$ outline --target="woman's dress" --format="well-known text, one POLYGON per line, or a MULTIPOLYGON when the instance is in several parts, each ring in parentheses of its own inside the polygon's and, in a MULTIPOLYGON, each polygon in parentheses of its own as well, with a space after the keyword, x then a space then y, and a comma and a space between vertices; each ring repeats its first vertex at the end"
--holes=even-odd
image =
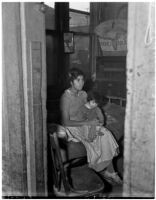
MULTIPOLYGON (((90 126, 88 125, 84 125, 82 126, 73 127, 67 126, 65 127, 68 135, 68 141, 80 142, 81 141, 84 145, 86 149, 87 153, 87 159, 90 167, 96 170, 96 171, 100 171, 107 167, 110 163, 112 161, 113 157, 118 155, 119 151, 118 145, 115 139, 110 131, 104 127, 101 128, 100 132, 103 132, 104 135, 98 136, 92 141, 94 142, 89 142, 86 140, 86 136, 89 132, 90 126)), ((67 90, 66 90, 62 96, 61 101, 61 109, 67 109, 69 110, 70 120, 76 120, 77 122, 77 116, 76 114, 80 108, 80 107, 86 103, 86 99, 87 95, 85 91, 80 91, 76 97, 69 89, 67 90), (68 106, 68 108, 64 108, 64 106, 68 106)))

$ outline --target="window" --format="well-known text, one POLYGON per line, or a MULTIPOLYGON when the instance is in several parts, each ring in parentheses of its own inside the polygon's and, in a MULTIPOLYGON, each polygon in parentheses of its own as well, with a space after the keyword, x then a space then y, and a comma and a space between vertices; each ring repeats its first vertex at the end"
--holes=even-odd
POLYGON ((83 13, 78 13, 75 11, 70 10, 70 14, 69 12, 70 18, 70 31, 78 32, 89 33, 89 24, 90 18, 88 12, 87 14, 83 13))

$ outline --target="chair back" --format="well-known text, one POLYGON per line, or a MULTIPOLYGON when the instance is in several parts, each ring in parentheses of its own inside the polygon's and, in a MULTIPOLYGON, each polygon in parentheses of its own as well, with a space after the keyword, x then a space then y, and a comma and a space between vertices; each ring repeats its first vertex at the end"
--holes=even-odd
POLYGON ((62 149, 62 145, 64 150, 65 148, 67 160, 71 160, 77 158, 86 157, 87 155, 86 149, 82 143, 83 142, 79 142, 67 141, 67 136, 66 129, 62 126, 58 124, 53 123, 49 124, 48 125, 48 133, 49 131, 51 133, 56 132, 58 137, 62 139, 61 142, 60 148, 61 147, 62 149))
POLYGON ((65 172, 64 168, 61 154, 60 149, 59 142, 58 140, 57 133, 55 132, 51 133, 50 134, 50 139, 51 155, 53 167, 53 174, 54 184, 56 188, 57 188, 59 192, 60 190, 63 182, 64 189, 67 194, 70 190, 69 181, 68 183, 67 174, 65 172))

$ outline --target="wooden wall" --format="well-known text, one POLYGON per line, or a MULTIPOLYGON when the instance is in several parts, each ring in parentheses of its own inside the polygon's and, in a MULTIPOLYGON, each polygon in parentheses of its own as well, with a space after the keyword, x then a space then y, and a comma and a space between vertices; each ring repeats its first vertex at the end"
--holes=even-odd
POLYGON ((41 12, 39 3, 2 3, 3 37, 3 149, 2 153, 3 157, 3 173, 2 177, 3 181, 3 196, 46 196, 47 179, 46 168, 47 168, 46 159, 46 149, 47 145, 46 138, 46 82, 45 47, 45 34, 44 13, 41 12))
POLYGON ((127 95, 126 118, 125 126, 124 157, 124 197, 137 197, 148 198, 154 197, 155 181, 155 134, 155 54, 155 19, 154 15, 155 9, 154 3, 129 3, 128 16, 128 44, 127 67, 127 95))
POLYGON ((20 23, 20 7, 19 3, 3 3, 2 6, 3 33, 3 96, 3 118, 2 151, 2 160, 3 158, 2 166, 3 174, 2 172, 3 195, 27 195, 27 176, 26 153, 25 128, 24 103, 23 81, 22 70, 21 46, 20 23))

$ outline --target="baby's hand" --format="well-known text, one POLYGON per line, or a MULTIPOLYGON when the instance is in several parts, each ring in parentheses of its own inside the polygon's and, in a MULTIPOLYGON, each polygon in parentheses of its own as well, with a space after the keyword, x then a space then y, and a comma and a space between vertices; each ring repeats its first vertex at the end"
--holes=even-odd
POLYGON ((96 139, 97 135, 93 132, 90 132, 92 133, 89 133, 88 137, 88 141, 91 142, 95 141, 93 140, 96 139))
POLYGON ((88 138, 88 142, 92 142, 96 139, 97 135, 96 135, 92 138, 88 138))
POLYGON ((95 138, 87 138, 89 139, 85 139, 83 140, 90 143, 93 142, 95 138))
POLYGON ((105 134, 103 132, 99 132, 97 133, 99 136, 103 136, 105 134))

